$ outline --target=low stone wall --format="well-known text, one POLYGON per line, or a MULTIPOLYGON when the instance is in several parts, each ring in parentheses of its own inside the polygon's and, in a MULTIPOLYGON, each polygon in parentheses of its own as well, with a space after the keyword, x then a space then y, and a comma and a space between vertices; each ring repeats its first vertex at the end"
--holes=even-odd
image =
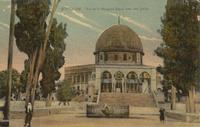
POLYGON ((175 119, 176 119, 188 122, 200 122, 200 115, 199 114, 191 113, 184 113, 173 111, 165 111, 165 116, 168 117, 175 119))
POLYGON ((131 106, 129 107, 130 115, 159 115, 160 113, 159 112, 159 108, 155 107, 137 107, 131 106))
POLYGON ((112 115, 109 116, 104 114, 102 111, 103 110, 106 108, 102 105, 87 105, 87 114, 86 112, 87 117, 96 117, 96 118, 100 117, 104 117, 119 118, 128 118, 129 116, 129 106, 108 106, 109 111, 110 110, 113 110, 114 111, 112 115))
MULTIPOLYGON (((181 111, 186 112, 186 104, 184 103, 176 103, 176 111, 181 111)), ((196 103, 195 104, 195 109, 196 113, 200 113, 200 104, 196 103)))
MULTIPOLYGON (((68 111, 75 111, 75 107, 66 107, 64 108, 56 108, 40 109, 35 109, 33 113, 33 117, 45 116, 54 115, 52 114, 66 113, 68 111)), ((26 115, 24 111, 11 111, 10 114, 10 118, 12 119, 16 119, 25 118, 25 114, 26 115)))

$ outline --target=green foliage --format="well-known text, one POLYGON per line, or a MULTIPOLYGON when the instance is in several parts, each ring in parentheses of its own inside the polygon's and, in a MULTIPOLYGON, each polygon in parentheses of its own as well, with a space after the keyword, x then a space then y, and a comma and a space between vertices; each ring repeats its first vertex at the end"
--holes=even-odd
POLYGON ((0 74, 0 98, 2 98, 6 95, 6 91, 7 87, 6 88, 7 82, 7 72, 5 71, 1 71, 0 74))
MULTIPOLYGON (((14 94, 17 100, 19 96, 19 95, 22 90, 23 88, 24 90, 24 86, 21 82, 20 78, 20 74, 17 70, 13 69, 12 72, 12 82, 11 93, 15 93, 14 94)), ((7 77, 8 73, 7 75, 7 70, 3 71, 1 71, 0 74, 0 98, 4 97, 6 95, 7 89, 6 91, 7 87, 7 77)))
MULTIPOLYGON (((50 0, 35 1, 33 0, 21 0, 17 1, 17 9, 16 14, 19 18, 19 22, 15 25, 15 31, 16 43, 19 50, 27 54, 29 58, 29 62, 25 60, 25 69, 22 73, 21 79, 23 84, 25 85, 27 84, 29 69, 29 64, 34 65, 33 70, 33 72, 29 72, 33 75, 38 75, 36 70, 36 66, 40 66, 36 63, 38 62, 39 54, 38 49, 43 45, 46 34, 47 25, 46 24, 46 20, 49 13, 49 6, 51 2, 50 0), (33 62, 34 54, 36 51, 36 60, 34 61, 33 62)), ((65 39, 67 35, 66 30, 66 23, 63 27, 62 23, 58 25, 56 19, 54 19, 50 33, 50 34, 46 49, 46 54, 44 63, 39 73, 42 72, 42 81, 40 82, 42 87, 42 92, 44 97, 47 97, 48 93, 53 92, 55 89, 55 81, 59 79, 61 74, 58 70, 60 68, 64 65, 64 56, 62 56, 62 52, 63 53, 65 49, 65 45, 64 40, 65 39)), ((31 81, 29 82, 32 82, 32 78, 31 81)))
POLYGON ((67 36, 66 28, 66 24, 63 26, 61 22, 58 26, 56 19, 54 19, 52 25, 51 32, 48 43, 47 44, 45 61, 42 67, 42 80, 40 81, 42 88, 42 93, 45 98, 47 97, 48 93, 53 92, 55 89, 55 81, 59 80, 59 79, 61 75, 59 71, 59 69, 64 65, 65 59, 64 61, 64 56, 62 55, 65 50, 65 45, 66 47, 64 40, 67 36))
POLYGON ((24 87, 23 86, 22 92, 25 92, 26 91, 26 87, 28 78, 29 67, 29 63, 28 60, 25 60, 24 63, 24 69, 21 73, 21 77, 20 80, 21 78, 21 83, 22 83, 24 87))
POLYGON ((198 35, 199 31, 198 29, 197 12, 197 8, 198 4, 193 2, 189 2, 188 4, 184 4, 174 3, 167 6, 166 7, 166 12, 162 18, 161 19, 163 25, 162 25, 160 30, 159 31, 162 37, 164 42, 155 51, 156 55, 162 58, 163 58, 164 67, 158 66, 157 71, 164 75, 164 80, 166 80, 162 83, 166 85, 167 83, 172 82, 172 83, 176 88, 184 90, 188 90, 192 85, 195 85, 196 81, 197 68, 198 54, 198 35))
POLYGON ((72 88, 71 88, 69 83, 65 82, 61 84, 60 85, 60 86, 57 91, 57 95, 56 96, 58 100, 63 102, 70 101, 72 99, 73 95, 73 93, 72 88))
POLYGON ((17 46, 20 51, 26 53, 30 58, 30 56, 37 47, 40 47, 44 40, 46 31, 46 19, 49 13, 49 0, 44 0, 40 1, 35 1, 29 2, 23 1, 25 2, 19 2, 17 8, 16 14, 20 20, 15 26, 15 32, 16 42, 17 46))

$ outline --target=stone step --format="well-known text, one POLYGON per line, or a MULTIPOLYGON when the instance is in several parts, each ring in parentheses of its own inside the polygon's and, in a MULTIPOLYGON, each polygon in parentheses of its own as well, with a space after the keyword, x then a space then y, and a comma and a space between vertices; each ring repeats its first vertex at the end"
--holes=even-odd
POLYGON ((150 94, 134 93, 101 93, 100 98, 99 104, 104 105, 106 103, 108 105, 130 105, 134 106, 149 107, 155 107, 154 101, 152 95, 150 94))

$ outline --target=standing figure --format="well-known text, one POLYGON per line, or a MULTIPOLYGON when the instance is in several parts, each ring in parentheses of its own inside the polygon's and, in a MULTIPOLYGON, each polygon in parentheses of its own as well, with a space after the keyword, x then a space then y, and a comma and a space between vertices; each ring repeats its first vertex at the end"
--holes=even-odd
POLYGON ((160 108, 159 113, 160 111, 160 122, 163 121, 163 124, 165 119, 164 113, 165 109, 163 108, 164 109, 160 108))
POLYGON ((29 101, 26 111, 25 124, 24 126, 26 127, 27 123, 29 123, 29 126, 27 127, 31 127, 30 122, 31 124, 32 114, 32 106, 30 102, 29 101))

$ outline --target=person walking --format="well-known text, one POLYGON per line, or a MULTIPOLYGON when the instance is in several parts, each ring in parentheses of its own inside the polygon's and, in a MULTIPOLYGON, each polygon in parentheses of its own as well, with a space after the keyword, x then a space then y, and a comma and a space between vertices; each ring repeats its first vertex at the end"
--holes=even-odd
POLYGON ((160 122, 164 121, 162 122, 164 123, 165 118, 164 113, 165 109, 164 108, 160 108, 159 113, 160 111, 160 122))

